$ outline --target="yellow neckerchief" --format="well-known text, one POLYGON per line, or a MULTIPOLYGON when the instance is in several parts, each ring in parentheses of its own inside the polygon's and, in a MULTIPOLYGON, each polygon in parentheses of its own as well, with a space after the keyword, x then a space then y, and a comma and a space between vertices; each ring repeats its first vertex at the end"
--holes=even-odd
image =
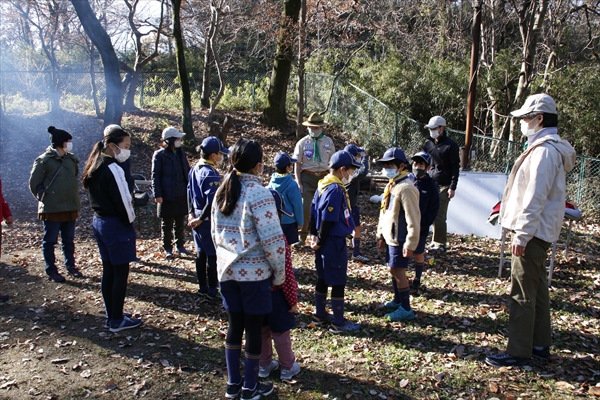
POLYGON ((215 168, 215 164, 213 161, 205 159, 200 159, 197 164, 197 166, 202 166, 207 165, 213 168, 215 168))
POLYGON ((405 171, 400 172, 397 176, 389 180, 389 182, 386 186, 384 190, 381 208, 384 212, 385 211, 387 210, 391 192, 391 190, 395 184, 403 178, 408 174, 408 171, 404 170, 405 171))
POLYGON ((114 157, 110 155, 103 152, 101 152, 101 156, 105 156, 107 157, 114 158, 114 157))
POLYGON ((318 182, 318 187, 319 195, 321 195, 327 186, 334 184, 338 184, 343 190, 345 194, 347 202, 347 206, 349 210, 351 210, 350 201, 348 193, 344 185, 341 180, 334 175, 330 173, 323 178, 318 182))

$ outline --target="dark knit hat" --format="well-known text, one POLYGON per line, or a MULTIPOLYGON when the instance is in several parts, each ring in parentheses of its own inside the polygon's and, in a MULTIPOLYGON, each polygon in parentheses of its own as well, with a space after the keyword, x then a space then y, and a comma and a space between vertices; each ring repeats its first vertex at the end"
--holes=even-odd
POLYGON ((53 147, 61 147, 67 141, 72 139, 72 135, 67 132, 67 131, 55 128, 54 126, 49 126, 47 130, 50 134, 50 141, 53 147))

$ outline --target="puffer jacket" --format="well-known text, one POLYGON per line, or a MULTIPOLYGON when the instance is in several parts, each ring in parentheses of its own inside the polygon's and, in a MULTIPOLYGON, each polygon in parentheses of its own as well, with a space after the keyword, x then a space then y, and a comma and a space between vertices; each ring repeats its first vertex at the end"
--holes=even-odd
POLYGON ((41 188, 46 188, 46 192, 43 200, 38 202, 38 214, 75 211, 79 211, 81 207, 80 201, 78 175, 79 159, 72 153, 66 153, 61 158, 51 145, 49 146, 44 153, 35 159, 31 172, 29 182, 29 187, 32 194, 37 200, 37 194, 41 188), (50 183, 55 175, 57 176, 50 185, 50 183), (63 163, 65 164, 60 168, 63 163))
POLYGON ((566 193, 566 173, 572 170, 575 164, 575 149, 566 141, 561 139, 558 134, 553 133, 545 136, 531 145, 517 160, 509 176, 504 192, 499 215, 499 220, 502 227, 516 232, 511 243, 524 247, 534 236, 547 242, 555 242, 559 237, 564 217, 566 193))

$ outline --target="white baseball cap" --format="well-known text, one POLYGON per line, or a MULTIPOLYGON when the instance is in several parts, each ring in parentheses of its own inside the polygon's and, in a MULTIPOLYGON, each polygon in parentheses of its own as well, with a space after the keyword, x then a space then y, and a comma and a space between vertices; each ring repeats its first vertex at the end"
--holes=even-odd
POLYGON ((551 96, 542 93, 529 96, 525 101, 523 105, 520 109, 510 112, 512 116, 519 118, 532 113, 537 113, 558 114, 557 108, 556 104, 554 100, 551 96))
POLYGON ((426 128, 431 129, 433 129, 442 126, 446 127, 446 121, 443 117, 439 116, 435 116, 430 119, 428 125, 427 123, 426 128))
POLYGON ((165 140, 172 137, 179 138, 183 137, 185 135, 184 134, 180 132, 175 128, 171 126, 169 126, 162 131, 162 140, 165 140))

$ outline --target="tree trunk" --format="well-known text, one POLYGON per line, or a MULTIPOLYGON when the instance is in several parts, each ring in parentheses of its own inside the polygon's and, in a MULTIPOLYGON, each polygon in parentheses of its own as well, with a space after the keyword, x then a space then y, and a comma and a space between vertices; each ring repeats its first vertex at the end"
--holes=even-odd
POLYGON ((267 106, 263 113, 261 120, 268 126, 277 127, 281 127, 287 124, 286 104, 287 90, 293 57, 293 39, 296 30, 294 28, 298 21, 302 0, 286 0, 285 3, 278 40, 277 51, 270 83, 267 106))
POLYGON ((93 12, 88 0, 71 0, 77 14, 86 33, 98 50, 101 56, 104 67, 106 86, 106 103, 104 117, 104 124, 120 124, 123 112, 122 99, 121 80, 119 70, 119 62, 110 39, 108 35, 93 12))
POLYGON ((223 95, 225 87, 224 79, 222 74, 222 70, 215 48, 215 37, 217 36, 219 28, 223 1, 218 2, 214 1, 211 4, 211 27, 213 30, 212 34, 209 38, 209 45, 213 60, 214 60, 219 80, 219 89, 215 98, 210 106, 208 117, 208 120, 211 121, 214 114, 215 110, 223 95))
POLYGON ((95 53, 94 48, 95 47, 91 46, 90 53, 90 75, 92 91, 92 97, 97 118, 102 118, 103 116, 100 109, 98 100, 97 91, 97 87, 95 79, 95 53))
POLYGON ((299 139, 305 134, 305 130, 302 124, 304 117, 304 106, 305 108, 304 100, 305 90, 304 92, 305 84, 305 58, 304 47, 306 39, 306 0, 301 0, 301 5, 299 29, 299 38, 298 61, 298 86, 297 109, 297 116, 296 120, 297 124, 296 131, 296 138, 299 139))
MULTIPOLYGON (((201 101, 201 106, 204 108, 210 108, 210 98, 211 90, 210 86, 211 69, 211 65, 213 61, 212 56, 212 51, 209 39, 205 43, 204 65, 203 72, 203 78, 201 101)), ((211 14, 211 21, 207 37, 210 38, 212 37, 214 30, 214 26, 212 22, 212 11, 211 14)))
POLYGON ((183 38, 181 27, 180 13, 181 7, 181 0, 171 0, 173 17, 173 36, 175 40, 176 57, 178 76, 180 83, 182 94, 182 128, 185 134, 185 138, 190 141, 196 138, 195 137, 193 127, 192 116, 191 95, 188 75, 185 60, 185 44, 183 38))
POLYGON ((128 83, 126 87, 127 88, 125 96, 125 103, 124 108, 129 111, 137 109, 135 105, 135 97, 136 91, 139 81, 140 71, 134 70, 128 73, 128 83))

